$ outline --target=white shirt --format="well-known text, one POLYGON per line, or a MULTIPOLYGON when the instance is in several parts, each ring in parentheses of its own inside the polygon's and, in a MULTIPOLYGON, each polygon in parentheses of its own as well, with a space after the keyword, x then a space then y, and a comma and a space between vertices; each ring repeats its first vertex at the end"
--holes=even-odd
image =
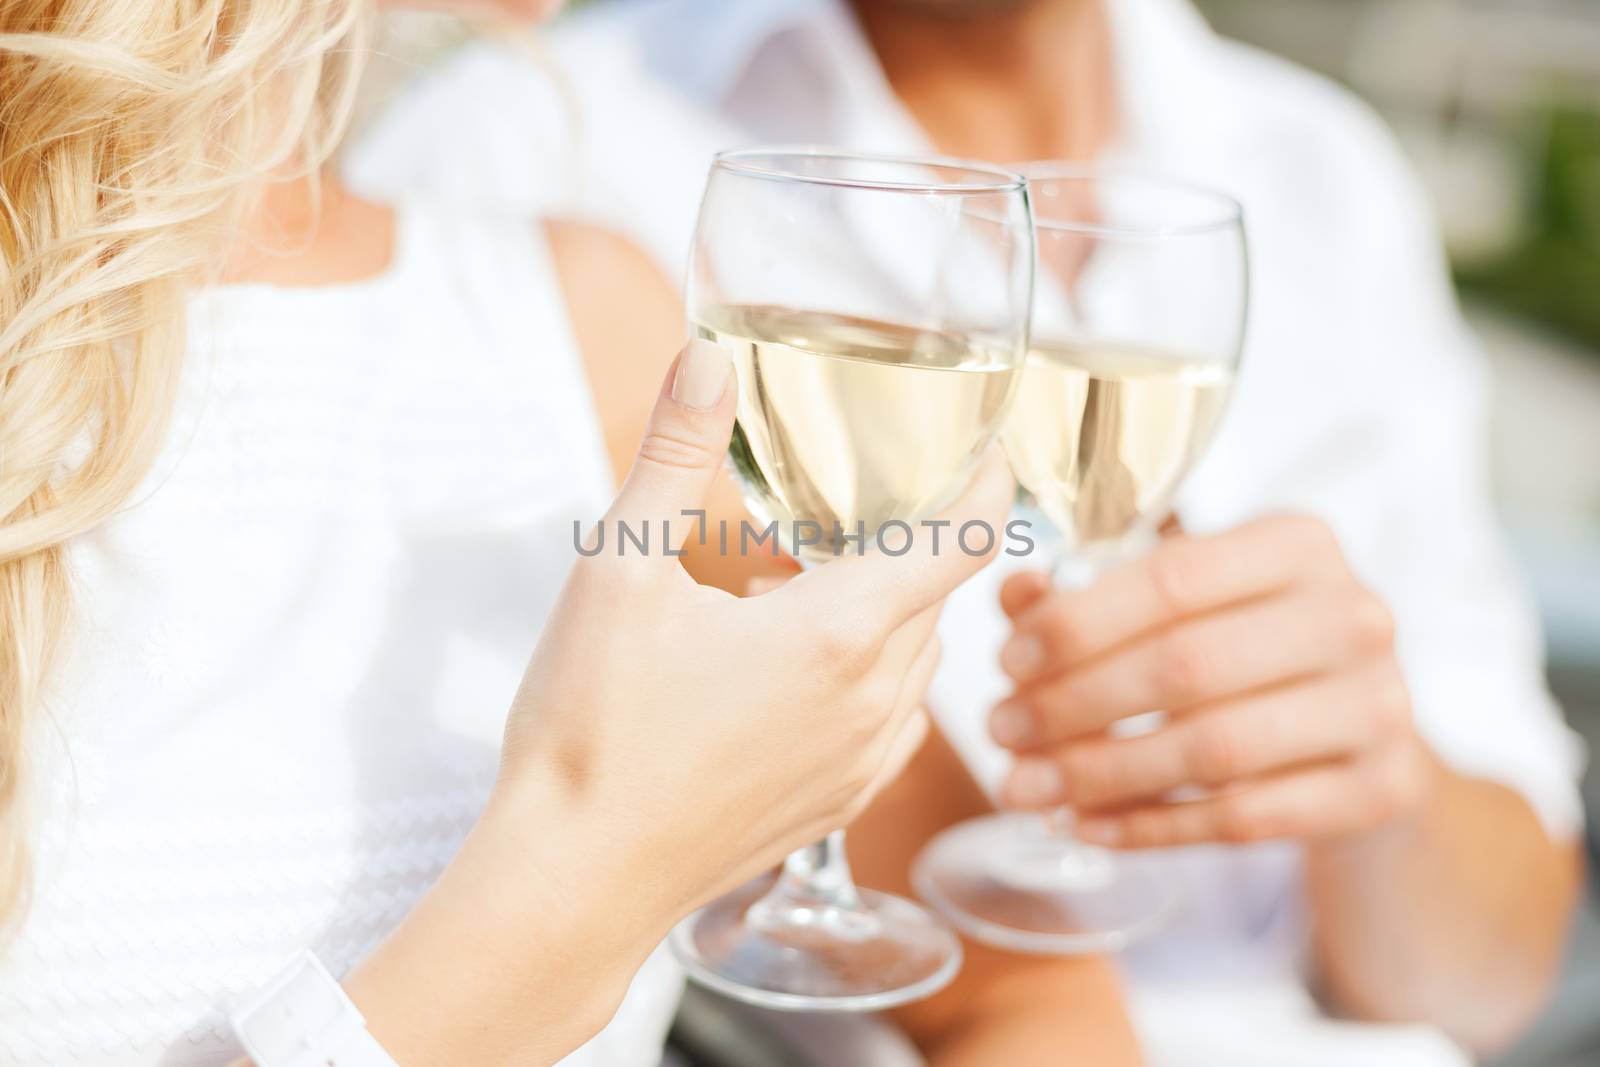
MULTIPOLYGON (((1429 207, 1380 121, 1345 91, 1276 58, 1214 36, 1185 0, 1112 0, 1123 154, 1148 169, 1168 171, 1230 192, 1245 204, 1253 264, 1252 316, 1241 378, 1220 435, 1180 497, 1180 511, 1191 530, 1220 529, 1269 511, 1306 510, 1331 522, 1358 574, 1387 600, 1399 621, 1399 650, 1422 734, 1452 767, 1517 789, 1554 832, 1573 835, 1580 825, 1581 748, 1545 690, 1536 617, 1501 551, 1485 485, 1485 367, 1455 305, 1429 207)), ((578 14, 550 33, 548 66, 533 65, 516 48, 471 44, 422 77, 350 155, 349 174, 358 185, 381 190, 425 188, 455 198, 580 216, 629 234, 675 275, 682 271, 710 153, 754 141, 813 141, 880 150, 926 151, 928 140, 892 92, 843 0, 614 0, 578 14)), ((1297 849, 1284 844, 1242 849, 1190 849, 1171 858, 1191 902, 1176 928, 1128 961, 1138 979, 1283 980, 1296 974, 1305 931, 1299 909, 1297 849)), ((1006 629, 994 603, 997 572, 964 587, 945 614, 945 659, 931 701, 982 779, 993 784, 1006 762, 984 736, 986 712, 1008 689, 994 662, 1006 629)))
MULTIPOLYGON (((307 947, 341 975, 399 921, 443 869, 478 816, 496 775, 504 718, 544 620, 572 564, 571 522, 601 514, 611 495, 611 474, 552 268, 535 228, 525 220, 479 219, 412 206, 398 211, 395 259, 381 275, 359 283, 302 289, 247 284, 207 291, 193 300, 184 378, 165 450, 144 485, 116 517, 69 546, 74 588, 70 654, 57 673, 34 739, 37 880, 30 909, 0 959, 0 1063, 12 1067, 222 1067, 239 1054, 224 1013, 307 947)), ((571 1067, 654 1067, 679 991, 677 969, 664 952, 652 959, 611 1027, 570 1061, 571 1067)))

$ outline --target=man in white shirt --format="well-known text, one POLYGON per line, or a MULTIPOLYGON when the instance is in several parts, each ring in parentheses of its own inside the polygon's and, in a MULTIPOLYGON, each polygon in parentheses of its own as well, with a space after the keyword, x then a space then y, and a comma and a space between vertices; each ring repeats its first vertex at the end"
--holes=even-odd
MULTIPOLYGON (((609 0, 553 33, 546 68, 516 49, 472 45, 420 81, 359 147, 350 165, 358 185, 380 191, 430 189, 518 210, 575 214, 628 234, 676 275, 684 260, 709 153, 749 141, 806 141, 1004 160, 1111 157, 1228 190, 1245 204, 1255 279, 1245 366, 1221 434, 1178 502, 1187 535, 1084 594, 1048 593, 1037 574, 1006 581, 1007 616, 996 608, 999 577, 964 588, 945 614, 946 661, 932 701, 946 731, 1001 798, 1033 807, 1070 799, 1109 844, 1196 845, 1165 858, 1191 901, 1177 924, 1128 959, 1147 1051, 1154 1061, 1252 1063, 1252 1041, 1278 1025, 1333 1032, 1282 991, 1311 971, 1325 1004, 1356 1019, 1433 1024, 1472 1049, 1500 1046, 1533 1014, 1551 973, 1578 881, 1579 751, 1542 686, 1537 626, 1497 546, 1483 483, 1483 367, 1455 307, 1426 204, 1378 121, 1338 89, 1272 58, 1216 38, 1183 0, 609 0), (1085 740, 1107 721, 1152 708, 1191 709, 1145 739, 1085 740), (1198 805, 1163 801, 1169 790, 1198 783, 1218 792, 1198 805)), ((1332 1045, 1274 1049, 1261 1063, 1440 1062, 1427 1034, 1384 1030, 1369 1048, 1345 1029, 1332 1045)))

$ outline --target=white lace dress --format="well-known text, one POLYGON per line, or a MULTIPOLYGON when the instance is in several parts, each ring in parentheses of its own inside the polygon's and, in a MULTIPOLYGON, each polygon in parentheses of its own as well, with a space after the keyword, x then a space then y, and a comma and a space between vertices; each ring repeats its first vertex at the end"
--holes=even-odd
MULTIPOLYGON (((315 290, 243 285, 208 291, 194 301, 185 385, 164 458, 123 514, 71 550, 76 589, 72 648, 33 738, 38 882, 31 910, 0 962, 0 1065, 195 1067, 225 1064, 237 1051, 223 1017, 229 1003, 278 971, 297 948, 311 947, 337 975, 347 969, 409 909, 453 855, 493 782, 503 718, 544 618, 573 558, 572 521, 597 517, 610 495, 608 465, 546 250, 531 222, 463 220, 412 207, 399 211, 395 260, 377 279, 315 290)), ((653 1067, 678 993, 677 973, 658 951, 611 1028, 569 1061, 587 1067, 653 1067)))

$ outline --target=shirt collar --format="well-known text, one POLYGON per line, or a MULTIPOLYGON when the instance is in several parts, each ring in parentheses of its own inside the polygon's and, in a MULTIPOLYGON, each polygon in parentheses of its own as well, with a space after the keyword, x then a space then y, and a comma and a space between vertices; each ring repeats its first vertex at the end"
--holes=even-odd
POLYGON ((1233 111, 1227 104, 1219 54, 1223 45, 1189 0, 1107 0, 1112 31, 1121 143, 1134 158, 1180 174, 1211 177, 1224 153, 1233 111))

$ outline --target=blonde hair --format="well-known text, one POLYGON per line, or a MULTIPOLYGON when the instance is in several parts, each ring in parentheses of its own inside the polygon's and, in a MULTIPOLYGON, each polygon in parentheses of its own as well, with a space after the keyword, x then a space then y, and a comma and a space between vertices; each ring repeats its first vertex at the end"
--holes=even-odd
POLYGON ((69 580, 65 545, 121 508, 147 472, 163 440, 184 350, 184 292, 217 270, 228 233, 248 212, 252 191, 268 180, 313 171, 327 158, 342 132, 358 73, 369 0, 3 0, 0 4, 0 917, 13 920, 22 911, 29 882, 24 767, 29 722, 38 715, 50 665, 61 645, 68 618, 69 580))

